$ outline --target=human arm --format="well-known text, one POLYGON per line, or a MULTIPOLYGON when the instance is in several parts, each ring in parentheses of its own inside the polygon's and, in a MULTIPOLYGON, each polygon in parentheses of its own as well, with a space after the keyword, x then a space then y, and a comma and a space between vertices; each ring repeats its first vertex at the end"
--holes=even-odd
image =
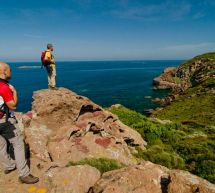
POLYGON ((5 85, 1 85, 0 94, 0 95, 2 98, 4 102, 7 106, 9 109, 14 110, 16 109, 17 101, 17 93, 15 89, 15 88, 12 87, 12 86, 4 84, 5 85))
POLYGON ((6 103, 9 108, 9 109, 14 110, 16 109, 18 102, 18 97, 16 89, 11 85, 9 85, 9 87, 12 92, 13 96, 13 100, 8 102, 8 103, 6 103), (9 107, 8 104, 9 103, 9 107))
POLYGON ((11 85, 7 86, 4 86, 3 89, 3 93, 2 91, 1 95, 5 103, 8 107, 9 109, 14 110, 15 110, 18 102, 17 92, 15 88, 11 85))

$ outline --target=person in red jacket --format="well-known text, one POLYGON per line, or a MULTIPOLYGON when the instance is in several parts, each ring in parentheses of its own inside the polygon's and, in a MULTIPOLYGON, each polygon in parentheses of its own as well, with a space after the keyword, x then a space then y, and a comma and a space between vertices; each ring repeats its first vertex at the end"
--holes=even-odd
POLYGON ((19 182, 29 184, 37 183, 40 179, 30 174, 30 170, 27 164, 27 161, 25 157, 25 153, 24 146, 23 137, 19 128, 15 117, 13 111, 16 110, 17 105, 18 101, 17 92, 15 88, 7 82, 11 79, 11 71, 9 65, 3 62, 0 62, 0 161, 5 168, 4 174, 8 174, 13 171, 17 168, 19 176, 19 182), (15 164, 7 152, 7 141, 13 145, 15 157, 15 164))

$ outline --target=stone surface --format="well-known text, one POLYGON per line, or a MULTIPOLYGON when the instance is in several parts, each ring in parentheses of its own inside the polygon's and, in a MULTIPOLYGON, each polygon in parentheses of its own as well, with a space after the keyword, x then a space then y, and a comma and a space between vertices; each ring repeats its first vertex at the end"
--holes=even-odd
POLYGON ((164 167, 157 165, 155 165, 149 162, 148 162, 141 163, 143 164, 127 167, 129 168, 124 168, 119 170, 113 171, 108 172, 102 175, 102 177, 96 184, 93 188, 91 192, 92 193, 101 193, 99 192, 108 193, 163 193, 164 189, 167 189, 167 186, 169 181, 168 176, 168 172, 169 170, 164 167))
POLYGON ((129 146, 138 146, 144 150, 146 143, 141 137, 139 133, 120 122, 116 116, 106 111, 85 97, 80 96, 69 90, 64 88, 60 88, 57 90, 42 90, 34 92, 32 110, 24 119, 26 140, 29 144, 31 148, 31 152, 40 159, 46 161, 51 161, 60 162, 65 165, 70 161, 77 161, 89 157, 99 158, 104 157, 117 160, 127 165, 135 164, 136 162, 131 153, 129 146))
POLYGON ((215 185, 214 185, 203 179, 193 175, 188 172, 178 170, 174 170, 170 172, 170 176, 171 182, 169 185, 168 189, 168 193, 208 193, 215 193, 215 185))
POLYGON ((104 173, 101 177, 100 173, 97 169, 87 165, 77 166, 65 167, 53 162, 51 164, 40 160, 36 157, 31 159, 32 165, 31 169, 34 174, 40 178, 40 182, 34 185, 20 184, 18 181, 17 172, 15 171, 7 175, 3 174, 3 170, 0 166, 0 193, 66 193, 70 192, 75 193, 215 193, 215 185, 210 183, 203 179, 181 170, 170 170, 165 167, 146 161, 144 161, 140 164, 126 167, 121 169, 104 173))
POLYGON ((50 191, 54 193, 65 193, 69 192, 76 193, 87 193, 90 188, 99 180, 100 176, 100 172, 95 168, 85 165, 81 166, 74 166, 67 168, 54 168, 49 170, 46 175, 47 175, 47 179, 46 181, 50 191))
POLYGON ((175 82, 171 82, 170 79, 172 77, 173 77, 177 70, 177 68, 173 67, 168 67, 170 68, 166 68, 163 73, 159 76, 153 79, 153 84, 154 84, 156 88, 161 89, 166 89, 177 90, 181 90, 181 85, 175 82))
POLYGON ((103 174, 101 178, 95 185, 91 190, 90 193, 150 193, 215 193, 215 185, 208 182, 202 179, 187 172, 179 170, 170 170, 162 166, 157 165, 150 162, 143 162, 138 165, 132 166, 118 170, 108 172, 103 174))
POLYGON ((39 177, 40 179, 39 183, 33 185, 21 184, 18 181, 17 171, 11 173, 7 175, 3 174, 3 170, 0 166, 0 193, 71 193, 69 192, 76 193, 87 193, 90 188, 99 180, 101 174, 97 169, 87 165, 82 166, 60 167, 55 163, 49 164, 42 162, 36 158, 32 158, 32 166, 31 170, 33 174, 39 177))
POLYGON ((155 88, 162 89, 175 89, 180 88, 180 85, 170 82, 169 82, 165 80, 164 81, 162 77, 157 77, 153 79, 153 84, 157 87, 155 88))

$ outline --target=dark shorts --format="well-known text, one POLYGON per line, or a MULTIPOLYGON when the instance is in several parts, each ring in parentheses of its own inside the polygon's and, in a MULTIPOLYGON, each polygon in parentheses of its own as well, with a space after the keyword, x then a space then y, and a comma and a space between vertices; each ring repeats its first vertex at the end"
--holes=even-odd
POLYGON ((53 69, 51 65, 47 65, 46 68, 48 74, 51 75, 52 75, 53 69))

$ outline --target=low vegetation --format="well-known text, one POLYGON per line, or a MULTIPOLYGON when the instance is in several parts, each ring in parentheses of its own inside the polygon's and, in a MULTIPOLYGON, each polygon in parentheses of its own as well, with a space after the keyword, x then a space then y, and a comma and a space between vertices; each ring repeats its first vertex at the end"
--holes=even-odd
POLYGON ((208 59, 212 61, 215 61, 215 52, 209 52, 211 53, 207 53, 200 55, 199 55, 190 60, 184 62, 181 66, 182 67, 189 67, 192 63, 201 59, 204 59, 202 60, 206 59, 207 60, 208 59))
POLYGON ((162 124, 154 121, 154 120, 134 111, 128 109, 124 107, 120 107, 118 108, 109 108, 108 110, 117 115, 121 121, 139 132, 148 143, 147 148, 144 152, 138 148, 136 148, 137 152, 133 155, 137 157, 137 158, 151 161, 155 163, 163 165, 170 168, 184 169, 190 171, 190 172, 206 179, 215 184, 215 127, 207 126, 203 125, 193 122, 189 122, 185 125, 179 121, 184 119, 179 117, 176 121, 168 124, 162 124))
POLYGON ((89 165, 96 168, 102 173, 107 172, 113 170, 122 168, 124 165, 121 163, 117 161, 112 159, 102 158, 85 158, 85 159, 78 161, 74 162, 76 161, 71 161, 67 164, 68 168, 69 166, 84 165, 89 165))
POLYGON ((172 105, 167 106, 160 112, 155 113, 153 116, 157 117, 161 119, 167 119, 167 118, 172 121, 180 123, 185 123, 187 122, 193 125, 206 125, 210 127, 211 126, 215 125, 215 97, 213 93, 206 93, 208 94, 199 93, 195 94, 194 90, 197 88, 191 88, 182 96, 178 97, 175 101, 170 104, 172 105))

